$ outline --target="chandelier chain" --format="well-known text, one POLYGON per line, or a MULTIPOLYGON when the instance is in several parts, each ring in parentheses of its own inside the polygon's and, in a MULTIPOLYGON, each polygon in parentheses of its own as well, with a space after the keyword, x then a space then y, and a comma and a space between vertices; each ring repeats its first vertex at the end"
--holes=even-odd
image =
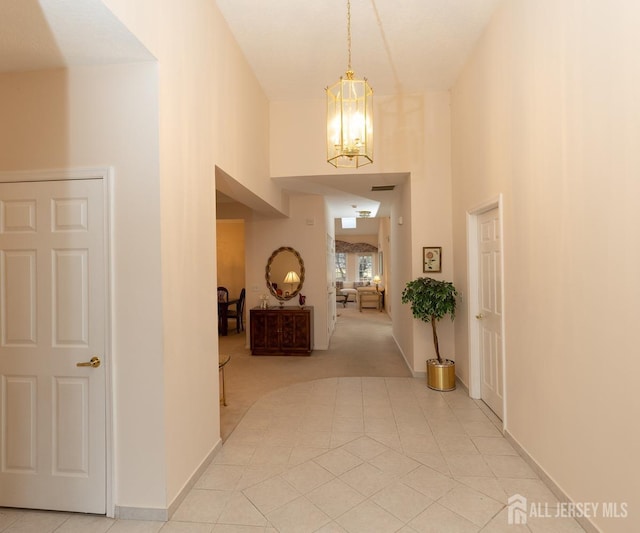
POLYGON ((347 0, 347 34, 348 56, 348 71, 352 71, 351 60, 351 15, 350 0, 347 0))

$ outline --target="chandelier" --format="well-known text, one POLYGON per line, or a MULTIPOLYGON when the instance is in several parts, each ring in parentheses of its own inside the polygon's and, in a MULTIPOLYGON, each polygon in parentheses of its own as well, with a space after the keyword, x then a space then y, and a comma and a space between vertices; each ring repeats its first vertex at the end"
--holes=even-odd
POLYGON ((366 78, 356 80, 351 64, 351 19, 350 0, 347 0, 347 28, 348 66, 345 76, 340 78, 334 85, 326 88, 327 100, 327 161, 336 167, 345 168, 356 168, 373 162, 373 92, 366 78))

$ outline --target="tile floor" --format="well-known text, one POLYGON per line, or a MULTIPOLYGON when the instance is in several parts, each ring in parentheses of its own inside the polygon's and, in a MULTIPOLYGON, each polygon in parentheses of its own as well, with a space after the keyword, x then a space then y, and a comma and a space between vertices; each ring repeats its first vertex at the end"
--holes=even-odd
POLYGON ((100 517, 54 513, 0 510, 0 532, 163 533, 365 533, 388 532, 412 533, 485 532, 565 532, 584 531, 573 519, 529 518, 527 525, 507 525, 506 499, 515 492, 553 509, 558 500, 502 436, 494 416, 460 390, 441 394, 428 389, 421 378, 364 378, 351 377, 320 379, 287 387, 268 394, 251 407, 168 523, 112 520, 100 517))

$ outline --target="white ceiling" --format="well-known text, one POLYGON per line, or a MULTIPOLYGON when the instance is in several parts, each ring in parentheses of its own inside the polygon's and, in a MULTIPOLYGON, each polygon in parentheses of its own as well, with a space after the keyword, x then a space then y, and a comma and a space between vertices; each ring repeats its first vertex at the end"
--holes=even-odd
MULTIPOLYGON (((501 0, 351 0, 352 66, 356 76, 368 78, 376 96, 450 89, 467 58, 501 0)), ((347 0, 215 0, 264 91, 271 100, 306 99, 323 99, 325 88, 335 82, 347 69, 347 0)), ((371 193, 371 184, 401 184, 407 176, 399 175, 358 175, 330 175, 299 178, 277 179, 282 186, 292 191, 323 194, 337 217, 356 216, 356 210, 371 210, 373 216, 389 216, 392 193, 371 193)))
MULTIPOLYGON (((389 95, 401 92, 421 92, 432 89, 446 90, 451 87, 474 45, 486 26, 495 8, 501 0, 351 0, 352 66, 357 76, 366 76, 377 95, 389 95)), ((347 0, 215 0, 267 95, 274 100, 324 98, 324 88, 336 81, 347 70, 347 0)))
POLYGON ((35 70, 94 64, 105 64, 154 60, 147 50, 106 7, 101 0, 0 0, 0 72, 35 70))

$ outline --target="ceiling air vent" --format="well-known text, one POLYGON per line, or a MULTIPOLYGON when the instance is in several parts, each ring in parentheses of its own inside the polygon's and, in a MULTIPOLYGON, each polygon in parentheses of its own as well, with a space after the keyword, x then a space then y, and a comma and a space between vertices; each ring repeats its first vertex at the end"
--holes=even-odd
POLYGON ((371 191, 390 191, 394 190, 395 186, 396 185, 383 185, 379 186, 373 186, 371 187, 371 191))

